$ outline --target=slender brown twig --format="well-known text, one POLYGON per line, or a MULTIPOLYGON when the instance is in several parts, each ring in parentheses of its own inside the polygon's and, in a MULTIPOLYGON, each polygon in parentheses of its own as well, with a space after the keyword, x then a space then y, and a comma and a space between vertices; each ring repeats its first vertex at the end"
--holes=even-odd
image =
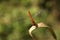
POLYGON ((34 26, 38 27, 36 23, 32 17, 31 13, 30 12, 29 10, 28 13, 28 14, 31 20, 33 26, 34 26))

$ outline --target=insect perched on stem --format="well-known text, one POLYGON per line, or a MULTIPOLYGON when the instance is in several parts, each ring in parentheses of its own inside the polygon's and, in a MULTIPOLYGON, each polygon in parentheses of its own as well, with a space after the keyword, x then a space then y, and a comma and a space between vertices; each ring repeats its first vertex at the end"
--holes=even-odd
POLYGON ((32 31, 36 29, 37 28, 45 28, 43 27, 47 28, 48 28, 48 29, 54 38, 56 40, 57 40, 54 30, 50 27, 49 27, 45 24, 42 22, 41 22, 37 24, 32 17, 32 16, 29 10, 28 13, 28 14, 31 20, 32 24, 32 26, 29 30, 29 34, 33 39, 34 40, 35 40, 32 34, 32 31))

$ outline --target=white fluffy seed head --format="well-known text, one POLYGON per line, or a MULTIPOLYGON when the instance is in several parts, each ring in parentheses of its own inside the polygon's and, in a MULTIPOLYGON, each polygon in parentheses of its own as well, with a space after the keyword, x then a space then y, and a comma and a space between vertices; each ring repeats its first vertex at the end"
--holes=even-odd
POLYGON ((29 34, 32 38, 32 31, 37 28, 35 27, 37 26, 32 26, 29 30, 29 34))
MULTIPOLYGON (((36 30, 36 26, 32 26, 29 30, 29 34, 32 38, 33 37, 32 32, 35 28, 36 30)), ((38 28, 43 27, 49 27, 42 22, 40 23, 38 23, 38 28)))
POLYGON ((47 25, 42 22, 40 23, 38 23, 38 28, 41 27, 49 27, 47 25))

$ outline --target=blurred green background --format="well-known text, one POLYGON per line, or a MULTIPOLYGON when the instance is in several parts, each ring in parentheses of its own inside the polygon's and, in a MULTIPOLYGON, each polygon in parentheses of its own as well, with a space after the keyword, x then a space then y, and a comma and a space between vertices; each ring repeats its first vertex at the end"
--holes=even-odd
MULTIPOLYGON (((0 0, 0 40, 32 40, 32 39, 28 33, 28 31, 32 24, 31 23, 30 19, 28 15, 28 11, 30 10, 30 11, 32 15, 32 16, 36 22, 36 23, 43 22, 47 24, 50 24, 53 29, 55 32, 57 36, 57 40, 60 40, 60 8, 58 7, 60 7, 59 3, 60 5, 59 0, 0 0)), ((38 39, 40 40, 39 37, 38 39)), ((45 33, 44 31, 43 33, 45 33)), ((52 40, 52 39, 51 38, 51 40, 52 40)))

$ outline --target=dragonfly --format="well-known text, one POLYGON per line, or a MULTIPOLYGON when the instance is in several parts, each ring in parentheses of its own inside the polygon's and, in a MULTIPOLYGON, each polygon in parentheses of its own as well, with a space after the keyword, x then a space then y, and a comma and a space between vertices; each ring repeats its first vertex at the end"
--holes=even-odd
POLYGON ((44 22, 36 23, 34 19, 33 19, 30 11, 28 11, 28 14, 30 18, 32 25, 29 30, 29 34, 33 39, 34 40, 35 40, 32 33, 35 29, 39 28, 43 27, 41 28, 47 27, 50 32, 55 40, 57 40, 56 34, 55 34, 54 30, 50 27, 47 26, 44 22))

